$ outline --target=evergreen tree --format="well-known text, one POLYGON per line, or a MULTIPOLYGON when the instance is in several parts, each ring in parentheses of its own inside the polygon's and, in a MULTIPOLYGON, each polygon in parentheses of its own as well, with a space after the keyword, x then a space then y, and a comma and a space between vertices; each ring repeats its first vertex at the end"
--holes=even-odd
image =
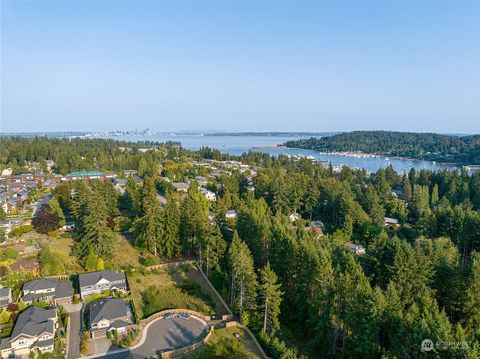
POLYGON ((437 205, 437 204, 439 201, 439 191, 438 184, 435 184, 432 190, 431 199, 431 203, 432 207, 437 205))
POLYGON ((268 254, 270 230, 270 212, 267 204, 262 198, 258 200, 254 199, 250 193, 245 199, 244 203, 238 211, 237 229, 240 236, 248 245, 253 254, 256 266, 260 266, 265 263, 268 254))
POLYGON ((412 193, 412 187, 408 176, 404 174, 403 179, 403 199, 408 202, 410 200, 412 193))
POLYGON ((209 208, 208 200, 200 193, 196 184, 191 182, 188 193, 182 202, 181 207, 181 216, 180 235, 183 243, 183 247, 188 254, 198 254, 199 244, 202 236, 206 235, 207 227, 209 224, 208 212, 209 208))
POLYGON ((114 235, 108 223, 108 212, 106 204, 102 196, 99 196, 94 192, 84 183, 80 183, 77 187, 74 202, 74 216, 76 220, 76 225, 75 230, 77 234, 77 241, 75 251, 80 258, 84 258, 91 249, 98 255, 107 259, 111 254, 114 239, 114 235))
POLYGON ((138 245, 150 251, 156 257, 159 251, 161 256, 165 250, 161 244, 163 233, 163 225, 162 220, 163 214, 163 210, 158 199, 153 178, 149 177, 144 180, 144 186, 142 192, 142 215, 135 223, 136 240, 138 245))
POLYGON ((163 227, 162 234, 161 243, 160 247, 163 248, 163 253, 168 257, 172 257, 177 255, 181 252, 180 233, 180 205, 178 201, 178 194, 174 194, 167 196, 167 202, 163 212, 163 222, 162 220, 163 227))
POLYGON ((251 253, 246 243, 240 240, 237 234, 235 234, 229 251, 229 261, 231 270, 232 292, 232 302, 234 310, 242 317, 245 310, 252 309, 255 307, 255 302, 257 287, 258 286, 251 253))
POLYGON ((270 267, 268 261, 267 264, 260 272, 260 285, 259 287, 260 307, 263 314, 263 323, 262 330, 270 334, 273 331, 279 329, 279 322, 280 306, 282 294, 278 280, 276 275, 270 267))
POLYGON ((222 236, 219 228, 216 226, 209 225, 208 229, 203 233, 200 243, 200 260, 204 269, 205 269, 207 276, 210 269, 219 269, 220 261, 224 254, 226 250, 227 245, 222 236))
POLYGON ((467 284, 467 287, 465 293, 463 307, 463 320, 464 326, 468 334, 473 335, 479 335, 480 333, 479 329, 480 325, 480 254, 477 252, 473 252, 472 257, 467 284))
POLYGON ((121 201, 122 207, 126 210, 130 217, 133 217, 139 214, 141 210, 141 188, 136 182, 134 177, 130 176, 127 180, 125 187, 125 192, 122 197, 121 201))

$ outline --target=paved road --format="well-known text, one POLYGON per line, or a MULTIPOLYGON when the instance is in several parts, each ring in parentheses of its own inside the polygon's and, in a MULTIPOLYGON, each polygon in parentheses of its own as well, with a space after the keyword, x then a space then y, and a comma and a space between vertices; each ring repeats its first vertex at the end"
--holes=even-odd
POLYGON ((70 320, 70 324, 68 342, 68 348, 67 359, 76 359, 80 357, 81 327, 81 304, 79 307, 73 308, 72 307, 73 311, 69 311, 70 320))
POLYGON ((118 353, 107 354, 101 357, 103 359, 137 359, 150 358, 158 355, 159 352, 173 348, 186 346, 198 340, 201 335, 204 334, 205 328, 202 322, 193 318, 188 319, 178 318, 167 319, 169 320, 161 319, 151 323, 147 331, 145 341, 137 348, 118 353))

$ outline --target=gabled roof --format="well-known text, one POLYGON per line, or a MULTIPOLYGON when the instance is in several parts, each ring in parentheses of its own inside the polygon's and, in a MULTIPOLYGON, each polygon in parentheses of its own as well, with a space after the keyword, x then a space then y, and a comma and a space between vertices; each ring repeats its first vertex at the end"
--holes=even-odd
POLYGON ((90 304, 90 325, 95 324, 104 319, 111 321, 121 318, 125 317, 127 315, 125 303, 122 299, 114 298, 109 298, 105 299, 102 299, 95 301, 90 304))
POLYGON ((81 274, 79 276, 79 284, 80 288, 87 286, 95 285, 97 283, 101 280, 104 279, 111 282, 121 280, 126 281, 126 277, 124 272, 117 273, 116 271, 112 270, 107 270, 103 271, 81 274))
POLYGON ((10 341, 12 341, 20 335, 34 337, 46 332, 49 333, 54 334, 54 323, 53 321, 56 317, 56 309, 48 309, 32 306, 27 309, 19 315, 11 336, 10 341))
POLYGON ((11 292, 11 288, 5 287, 0 287, 0 297, 10 296, 11 292))
MULTIPOLYGON (((61 298, 71 297, 73 293, 72 281, 60 281, 54 278, 40 278, 25 283, 22 289, 24 291, 34 292, 54 288, 54 292, 44 293, 56 299, 61 298)), ((28 293, 23 299, 28 302, 37 299, 41 299, 45 294, 38 294, 28 293)))

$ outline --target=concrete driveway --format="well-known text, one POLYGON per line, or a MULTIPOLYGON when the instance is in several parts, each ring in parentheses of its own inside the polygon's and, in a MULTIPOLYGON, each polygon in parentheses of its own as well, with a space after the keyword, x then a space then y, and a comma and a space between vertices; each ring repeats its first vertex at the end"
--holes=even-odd
POLYGON ((82 305, 80 304, 75 305, 65 305, 64 308, 68 314, 70 319, 69 321, 68 336, 68 346, 67 359, 76 359, 80 357, 80 346, 82 331, 82 325, 81 312, 82 305))
POLYGON ((206 329, 203 323, 193 317, 189 319, 182 318, 158 319, 151 323, 144 334, 145 340, 138 346, 132 349, 104 355, 100 358, 109 359, 138 359, 151 358, 158 355, 161 352, 170 349, 187 346, 194 342, 198 341, 206 329))

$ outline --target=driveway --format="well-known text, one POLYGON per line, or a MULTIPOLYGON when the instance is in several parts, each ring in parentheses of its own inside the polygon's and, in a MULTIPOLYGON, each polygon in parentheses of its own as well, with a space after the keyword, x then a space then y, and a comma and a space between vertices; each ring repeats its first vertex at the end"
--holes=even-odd
POLYGON ((82 324, 81 316, 82 310, 81 312, 82 304, 76 305, 64 306, 67 313, 68 313, 70 320, 70 326, 67 331, 68 331, 68 348, 67 359, 75 359, 80 357, 80 347, 82 324))
POLYGON ((189 319, 182 318, 158 319, 150 324, 145 334, 145 340, 140 342, 140 345, 132 349, 121 352, 113 352, 100 357, 104 359, 140 359, 156 357, 161 352, 170 349, 187 346, 194 342, 198 341, 206 329, 203 323, 193 317, 189 319))

